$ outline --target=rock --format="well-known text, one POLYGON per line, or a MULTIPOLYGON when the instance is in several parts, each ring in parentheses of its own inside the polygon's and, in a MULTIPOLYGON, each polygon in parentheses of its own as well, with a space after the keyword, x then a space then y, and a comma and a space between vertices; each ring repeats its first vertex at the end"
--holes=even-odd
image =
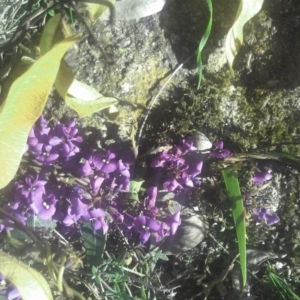
POLYGON ((176 231, 175 235, 167 237, 157 244, 153 245, 152 249, 153 251, 160 250, 164 253, 168 255, 177 255, 181 253, 189 250, 193 248, 199 244, 206 236, 208 231, 208 224, 204 221, 202 216, 189 209, 184 209, 181 214, 181 224, 176 231))
MULTIPOLYGON (((152 15, 157 13, 161 11, 166 3, 170 2, 170 0, 142 0, 144 1, 138 0, 122 0, 120 1, 116 1, 115 4, 116 16, 116 20, 129 20, 138 19, 152 15)), ((108 9, 101 19, 104 20, 108 20, 111 15, 108 9)))

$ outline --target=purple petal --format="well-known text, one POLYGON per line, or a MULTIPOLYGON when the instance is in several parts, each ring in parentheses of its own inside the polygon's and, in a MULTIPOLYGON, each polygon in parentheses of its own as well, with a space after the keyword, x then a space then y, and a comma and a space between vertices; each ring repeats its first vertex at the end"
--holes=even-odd
POLYGON ((90 211, 89 212, 91 218, 101 218, 99 217, 103 218, 105 217, 105 213, 102 209, 98 208, 96 209, 94 209, 90 211))
POLYGON ((180 182, 181 183, 185 185, 190 187, 194 187, 194 184, 191 178, 187 173, 188 172, 183 172, 182 175, 180 182))
POLYGON ((95 176, 90 178, 90 182, 94 195, 98 194, 98 193, 103 182, 105 178, 101 177, 98 177, 97 175, 95 176))
POLYGON ((218 150, 222 150, 224 146, 224 142, 221 140, 217 141, 214 143, 215 148, 220 149, 218 150))
POLYGON ((144 244, 149 240, 150 236, 150 232, 146 231, 142 231, 144 232, 140 232, 139 237, 140 240, 142 244, 144 244))
POLYGON ((176 179, 172 179, 168 180, 163 183, 163 187, 164 189, 169 191, 173 191, 177 188, 182 188, 182 187, 178 182, 176 179))
POLYGON ((108 163, 108 161, 104 163, 102 167, 101 171, 105 173, 110 173, 114 172, 117 168, 117 163, 114 161, 109 161, 108 163))
POLYGON ((122 160, 119 160, 118 163, 118 170, 120 171, 121 175, 125 176, 126 177, 130 177, 129 164, 127 163, 123 163, 122 160))
POLYGON ((133 225, 137 231, 144 231, 144 228, 146 224, 147 220, 146 221, 146 216, 139 216, 134 218, 133 225))
POLYGON ((279 222, 280 220, 280 219, 277 214, 273 213, 268 213, 270 214, 266 214, 266 221, 267 225, 271 226, 279 222))
POLYGON ((21 299, 21 296, 17 288, 12 284, 8 287, 6 295, 6 299, 9 300, 17 300, 21 299))
POLYGON ((160 224, 157 220, 147 217, 147 226, 148 226, 150 231, 153 232, 158 232, 160 229, 160 224))
POLYGON ((155 206, 157 194, 157 187, 155 186, 156 187, 151 187, 146 190, 146 196, 147 194, 146 203, 146 207, 150 208, 155 206))
POLYGON ((252 180, 253 184, 258 185, 259 185, 265 182, 266 181, 268 181, 272 179, 273 175, 271 173, 265 172, 255 172, 254 176, 252 180))
POLYGON ((192 151, 193 151, 197 150, 197 148, 193 146, 193 141, 189 140, 191 141, 182 140, 183 149, 187 152, 192 151))
POLYGON ((174 235, 176 232, 178 228, 178 227, 181 223, 180 215, 180 211, 177 212, 171 216, 169 216, 163 219, 163 222, 167 224, 170 228, 171 235, 174 235))
POLYGON ((62 139, 56 136, 55 136, 49 139, 49 145, 54 146, 56 146, 62 143, 63 141, 62 139))
POLYGON ((79 172, 80 172, 80 175, 84 177, 89 176, 93 174, 93 171, 88 160, 86 160, 82 166, 79 172))
POLYGON ((189 166, 188 171, 187 169, 188 174, 189 174, 194 177, 195 176, 199 175, 201 173, 203 165, 203 161, 201 161, 196 163, 195 163, 189 166))
POLYGON ((150 166, 155 168, 158 167, 163 167, 165 165, 166 161, 167 160, 160 158, 162 157, 155 157, 150 166))
POLYGON ((96 219, 92 221, 92 225, 95 231, 96 230, 102 229, 104 235, 108 230, 108 226, 104 219, 105 218, 98 218, 100 219, 96 219))

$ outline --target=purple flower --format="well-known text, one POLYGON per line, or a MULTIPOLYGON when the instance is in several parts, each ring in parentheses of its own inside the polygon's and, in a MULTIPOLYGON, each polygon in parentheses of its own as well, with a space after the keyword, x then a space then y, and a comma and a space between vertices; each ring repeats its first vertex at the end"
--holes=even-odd
POLYGON ((93 156, 92 161, 93 166, 100 171, 107 174, 114 172, 117 169, 118 165, 116 161, 114 160, 115 156, 115 154, 109 151, 105 154, 97 154, 93 156))
POLYGON ((253 210, 253 214, 258 216, 258 220, 263 221, 265 221, 267 225, 271 226, 272 225, 278 223, 280 220, 277 214, 273 213, 271 213, 269 209, 262 207, 261 208, 257 208, 253 210))
POLYGON ((37 161, 46 165, 53 165, 58 160, 59 156, 58 150, 50 145, 42 144, 38 144, 35 148, 35 158, 37 161))
POLYGON ((223 141, 220 140, 215 142, 214 145, 216 149, 210 151, 210 156, 216 158, 222 159, 227 158, 231 156, 232 156, 232 152, 230 150, 226 149, 224 149, 224 145, 223 141))
POLYGON ((176 180, 177 179, 173 177, 169 177, 169 179, 168 179, 163 183, 163 187, 164 189, 169 191, 173 191, 177 189, 181 189, 183 188, 181 184, 176 180))
POLYGON ((43 115, 42 115, 39 120, 34 127, 30 131, 27 143, 29 148, 34 154, 39 153, 41 152, 44 146, 48 145, 48 141, 49 133, 51 129, 48 126, 48 122, 44 119, 43 115))
POLYGON ((171 235, 174 235, 176 232, 178 227, 181 223, 180 215, 180 211, 177 211, 176 213, 171 216, 169 216, 161 220, 169 226, 171 235))
POLYGON ((159 232, 161 225, 158 221, 149 217, 145 216, 139 216, 134 218, 133 225, 135 229, 139 234, 139 237, 142 244, 146 243, 148 240, 151 234, 151 233, 155 233, 159 232))
POLYGON ((182 144, 183 152, 187 153, 188 152, 197 150, 197 148, 193 146, 193 141, 189 140, 182 140, 182 144))
POLYGON ((49 139, 49 145, 54 146, 58 146, 60 151, 63 156, 67 158, 73 156, 80 151, 79 147, 75 144, 77 143, 81 143, 82 141, 82 137, 77 135, 79 130, 75 127, 77 123, 73 120, 69 122, 68 121, 67 125, 62 125, 62 124, 58 122, 55 127, 54 132, 54 136, 53 137, 49 139))
POLYGON ((89 205, 83 202, 86 200, 84 199, 82 194, 79 189, 73 189, 70 196, 70 201, 71 203, 67 210, 67 212, 64 219, 63 218, 63 223, 67 226, 69 226, 77 222, 81 217, 84 218, 89 218, 88 209, 89 209, 89 205))
POLYGON ((50 194, 34 201, 30 206, 34 213, 40 218, 44 220, 47 220, 51 218, 54 214, 56 210, 56 206, 55 206, 57 201, 56 197, 52 194, 50 194))
MULTIPOLYGON (((24 184, 20 184, 16 183, 15 185, 18 192, 19 191, 27 200, 28 204, 29 204, 35 201, 42 199, 42 196, 45 192, 45 187, 44 187, 47 182, 44 180, 39 180, 39 174, 37 174, 35 180, 31 177, 26 177, 24 181, 24 184)), ((18 196, 15 197, 18 198, 18 196)))
POLYGON ((105 220, 105 213, 101 208, 97 208, 89 211, 87 213, 82 219, 85 221, 91 221, 92 223, 93 228, 96 230, 102 229, 104 235, 107 232, 108 228, 108 226, 105 220))
POLYGON ((172 153, 171 155, 169 151, 164 151, 159 154, 159 155, 154 158, 151 164, 151 167, 164 167, 167 161, 171 161, 172 159, 172 153))
POLYGON ((273 175, 271 173, 265 172, 261 172, 257 171, 257 173, 256 171, 252 180, 253 184, 255 185, 259 185, 265 182, 266 181, 268 181, 272 179, 273 175))

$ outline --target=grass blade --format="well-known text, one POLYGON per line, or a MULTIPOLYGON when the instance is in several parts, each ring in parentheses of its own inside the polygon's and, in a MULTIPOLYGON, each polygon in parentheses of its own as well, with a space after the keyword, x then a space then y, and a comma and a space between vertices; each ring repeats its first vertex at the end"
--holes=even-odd
POLYGON ((198 86, 197 88, 199 89, 201 83, 202 77, 203 66, 202 63, 202 56, 201 58, 202 51, 210 35, 211 30, 212 26, 212 20, 213 10, 212 1, 210 0, 206 0, 207 2, 210 14, 209 21, 207 27, 203 36, 199 44, 197 56, 197 61, 196 59, 198 70, 198 78, 199 76, 198 82, 198 86))
POLYGON ((240 258, 242 276, 243 282, 243 287, 246 283, 247 279, 247 273, 246 250, 246 227, 243 200, 240 190, 238 179, 232 170, 226 170, 222 171, 223 178, 225 183, 229 198, 233 215, 237 235, 240 258))

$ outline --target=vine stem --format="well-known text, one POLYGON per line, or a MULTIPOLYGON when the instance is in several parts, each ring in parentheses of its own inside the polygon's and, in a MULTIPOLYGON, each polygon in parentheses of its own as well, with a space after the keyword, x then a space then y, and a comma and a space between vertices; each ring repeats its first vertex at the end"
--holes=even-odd
POLYGON ((179 65, 169 77, 157 94, 151 101, 149 104, 148 109, 142 124, 138 133, 137 138, 135 145, 133 145, 133 147, 135 158, 139 157, 138 156, 138 150, 141 139, 143 133, 144 127, 150 114, 152 108, 155 103, 166 87, 173 78, 188 60, 190 60, 192 56, 191 56, 184 61, 184 62, 179 65))

